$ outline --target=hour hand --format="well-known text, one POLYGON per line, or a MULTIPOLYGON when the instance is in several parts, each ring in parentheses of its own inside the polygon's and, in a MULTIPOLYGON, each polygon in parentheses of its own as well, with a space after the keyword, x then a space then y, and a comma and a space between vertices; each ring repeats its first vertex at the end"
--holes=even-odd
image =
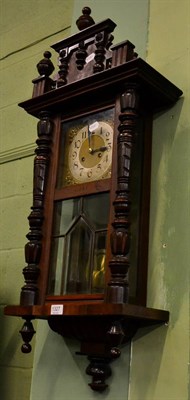
POLYGON ((97 152, 103 152, 107 150, 109 148, 105 146, 101 146, 101 147, 94 149, 89 149, 90 153, 93 154, 97 152))

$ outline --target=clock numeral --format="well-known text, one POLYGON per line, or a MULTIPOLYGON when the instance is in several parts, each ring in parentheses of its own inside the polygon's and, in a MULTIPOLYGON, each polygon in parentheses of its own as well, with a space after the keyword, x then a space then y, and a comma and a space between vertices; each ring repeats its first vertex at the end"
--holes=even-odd
POLYGON ((75 168, 73 169, 78 169, 78 162, 74 162, 73 167, 75 168))
POLYGON ((107 140, 110 140, 108 139, 110 135, 110 132, 108 130, 105 135, 106 135, 107 140))
POLYGON ((81 142, 82 141, 78 140, 77 141, 76 140, 74 144, 75 148, 78 148, 76 149, 80 148, 81 142))
POLYGON ((87 173, 88 178, 91 178, 92 174, 92 170, 89 170, 87 173))
POLYGON ((75 150, 72 154, 72 159, 74 160, 77 156, 77 152, 75 150))
POLYGON ((106 164, 109 160, 108 154, 106 154, 105 160, 106 164))
POLYGON ((97 170, 101 170, 102 168, 101 164, 98 164, 97 166, 97 170))
POLYGON ((86 131, 82 131, 82 140, 86 139, 87 135, 87 132, 86 131))
POLYGON ((112 143, 110 142, 108 142, 107 145, 108 149, 107 147, 107 150, 110 151, 112 147, 112 143))

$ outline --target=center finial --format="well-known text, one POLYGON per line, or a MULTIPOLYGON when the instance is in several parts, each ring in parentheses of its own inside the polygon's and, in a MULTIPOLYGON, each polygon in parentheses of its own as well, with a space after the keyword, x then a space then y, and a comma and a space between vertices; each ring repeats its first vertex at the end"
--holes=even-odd
POLYGON ((92 25, 96 24, 95 23, 93 19, 90 15, 91 13, 91 9, 88 7, 84 7, 82 10, 82 15, 77 19, 76 24, 79 30, 82 30, 91 26, 92 25))

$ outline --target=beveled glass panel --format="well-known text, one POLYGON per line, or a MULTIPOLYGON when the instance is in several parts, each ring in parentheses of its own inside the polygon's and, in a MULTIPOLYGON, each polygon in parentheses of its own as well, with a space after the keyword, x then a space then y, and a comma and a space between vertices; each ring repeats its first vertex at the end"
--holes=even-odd
POLYGON ((51 263, 52 267, 53 266, 50 278, 49 285, 49 292, 50 294, 59 295, 61 291, 62 276, 63 270, 62 266, 64 257, 64 237, 60 237, 58 238, 54 238, 52 242, 51 263))
POLYGON ((65 275, 64 279, 65 283, 63 289, 63 293, 88 293, 90 290, 90 282, 91 268, 90 264, 92 241, 92 233, 89 227, 85 221, 81 218, 80 218, 69 233, 66 235, 65 244, 65 252, 67 255, 67 263, 65 270, 65 275))
POLYGON ((96 195, 88 196, 84 198, 84 207, 85 213, 87 217, 93 226, 95 230, 100 229, 105 229, 107 226, 109 214, 109 193, 103 193, 96 195))
POLYGON ((75 198, 77 199, 72 199, 66 200, 63 202, 60 201, 55 204, 54 215, 54 219, 53 234, 54 236, 65 235, 71 225, 72 221, 79 215, 80 215, 80 199, 75 198))
POLYGON ((105 276, 105 271, 106 251, 106 231, 102 231, 104 232, 97 232, 95 236, 95 243, 93 257, 93 261, 92 282, 92 292, 96 293, 101 292, 103 292, 105 276))
POLYGON ((109 214, 109 193, 98 194, 67 200, 55 202, 54 217, 54 223, 52 239, 52 245, 50 263, 49 289, 47 293, 57 295, 87 293, 99 293, 103 291, 105 272, 105 263, 106 245, 107 229, 109 214))

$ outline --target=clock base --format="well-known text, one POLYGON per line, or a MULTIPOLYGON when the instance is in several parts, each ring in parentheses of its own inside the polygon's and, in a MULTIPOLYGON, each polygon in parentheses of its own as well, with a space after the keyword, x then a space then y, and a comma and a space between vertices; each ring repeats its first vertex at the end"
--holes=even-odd
POLYGON ((110 363, 120 356, 120 345, 131 341, 139 328, 148 327, 152 330, 161 324, 168 323, 169 319, 169 311, 154 309, 137 305, 127 304, 114 304, 102 302, 92 301, 78 303, 73 301, 72 303, 63 302, 57 303, 49 302, 44 305, 28 306, 7 306, 5 309, 5 315, 19 316, 26 320, 20 332, 22 336, 24 343, 21 350, 26 353, 31 351, 30 341, 35 333, 31 320, 36 318, 39 319, 47 319, 49 325, 52 330, 64 337, 76 339, 81 343, 80 350, 77 354, 87 356, 90 362, 85 372, 92 377, 92 381, 89 385, 93 391, 103 392, 108 386, 105 381, 111 376, 111 370, 110 363))

